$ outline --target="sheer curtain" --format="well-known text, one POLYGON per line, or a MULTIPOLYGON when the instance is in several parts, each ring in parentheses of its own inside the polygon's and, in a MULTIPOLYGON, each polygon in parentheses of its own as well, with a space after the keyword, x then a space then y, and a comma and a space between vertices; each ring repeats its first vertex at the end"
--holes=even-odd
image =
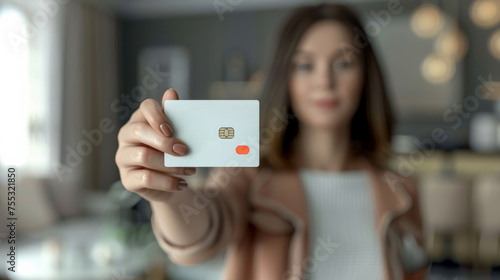
POLYGON ((66 193, 60 196, 59 200, 67 212, 77 211, 74 206, 80 200, 79 195, 84 188, 105 190, 113 182, 120 178, 114 160, 117 144, 116 136, 119 129, 119 124, 116 113, 112 108, 113 101, 118 100, 118 23, 113 13, 105 8, 91 4, 79 2, 71 2, 67 4, 65 17, 64 92, 62 100, 62 140, 60 162, 55 164, 56 175, 59 184, 63 185, 66 193), (74 199, 67 200, 67 196, 74 199))

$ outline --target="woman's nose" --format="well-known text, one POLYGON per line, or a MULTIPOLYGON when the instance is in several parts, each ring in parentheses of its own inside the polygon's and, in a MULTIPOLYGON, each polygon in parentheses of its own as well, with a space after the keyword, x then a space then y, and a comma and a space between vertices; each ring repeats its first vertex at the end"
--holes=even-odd
POLYGON ((330 89, 334 87, 334 82, 333 71, 328 66, 324 65, 322 66, 317 68, 317 70, 315 74, 315 87, 319 89, 330 89))

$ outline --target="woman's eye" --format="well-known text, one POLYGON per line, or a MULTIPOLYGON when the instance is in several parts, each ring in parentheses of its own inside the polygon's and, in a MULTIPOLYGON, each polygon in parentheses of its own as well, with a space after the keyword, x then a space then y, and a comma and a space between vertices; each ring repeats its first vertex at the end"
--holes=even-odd
POLYGON ((345 69, 349 67, 350 65, 350 63, 346 62, 339 62, 341 63, 336 63, 334 66, 335 69, 345 69))
POLYGON ((312 65, 307 63, 299 63, 298 65, 297 63, 295 69, 298 71, 310 71, 312 69, 312 65))

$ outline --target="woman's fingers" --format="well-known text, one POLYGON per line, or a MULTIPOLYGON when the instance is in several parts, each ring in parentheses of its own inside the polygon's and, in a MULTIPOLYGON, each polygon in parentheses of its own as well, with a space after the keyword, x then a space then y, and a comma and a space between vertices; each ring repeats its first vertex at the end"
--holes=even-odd
POLYGON ((124 186, 130 191, 135 192, 141 195, 148 189, 165 192, 179 191, 183 190, 187 188, 187 184, 185 180, 181 178, 174 177, 162 172, 157 171, 148 169, 136 169, 126 172, 125 175, 124 186))
POLYGON ((140 106, 139 111, 150 126, 158 133, 168 137, 173 135, 173 131, 171 123, 169 121, 163 113, 161 108, 158 102, 152 99, 147 99, 142 102, 140 106))
POLYGON ((123 147, 117 157, 116 161, 121 165, 125 167, 140 168, 144 168, 181 175, 191 175, 196 172, 196 168, 192 167, 164 167, 164 153, 146 146, 126 146, 128 147, 123 147))
POLYGON ((177 92, 173 89, 168 89, 164 94, 162 98, 162 101, 161 106, 163 109, 162 111, 164 112, 164 104, 165 100, 179 100, 179 97, 177 92))
POLYGON ((162 98, 162 104, 160 105, 156 100, 152 99, 147 99, 142 102, 138 110, 134 112, 131 118, 131 122, 146 122, 150 124, 152 128, 160 134, 162 134, 168 137, 173 135, 173 127, 170 121, 166 117, 162 109, 164 100, 178 100, 179 98, 177 92, 172 89, 168 89, 164 94, 162 98))
POLYGON ((140 122, 134 122, 126 125, 121 128, 119 132, 118 137, 119 141, 123 143, 134 144, 143 144, 151 147, 159 151, 167 153, 176 156, 181 156, 187 154, 188 148, 186 144, 178 139, 173 137, 167 137, 159 133, 152 128, 148 123, 140 122))
MULTIPOLYGON (((152 201, 165 201, 172 196, 172 192, 187 189, 187 183, 183 179, 171 175, 190 175, 195 173, 197 169, 190 167, 164 167, 164 152, 176 156, 183 156, 189 151, 186 144, 173 136, 173 127, 165 115, 159 103, 152 99, 147 99, 141 103, 140 108, 133 113, 128 123, 121 128, 118 134, 119 147, 115 156, 115 160, 118 166, 123 185, 130 191, 137 193, 146 199, 152 201)), ((169 89, 165 93, 161 101, 168 100, 179 100, 176 90, 169 89)))

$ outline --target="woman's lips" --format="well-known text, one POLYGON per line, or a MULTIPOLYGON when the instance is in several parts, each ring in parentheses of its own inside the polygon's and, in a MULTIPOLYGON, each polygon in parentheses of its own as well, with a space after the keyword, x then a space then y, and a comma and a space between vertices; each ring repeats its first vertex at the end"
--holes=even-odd
POLYGON ((336 100, 320 100, 315 102, 315 105, 321 108, 328 109, 333 108, 337 106, 339 102, 336 100))

